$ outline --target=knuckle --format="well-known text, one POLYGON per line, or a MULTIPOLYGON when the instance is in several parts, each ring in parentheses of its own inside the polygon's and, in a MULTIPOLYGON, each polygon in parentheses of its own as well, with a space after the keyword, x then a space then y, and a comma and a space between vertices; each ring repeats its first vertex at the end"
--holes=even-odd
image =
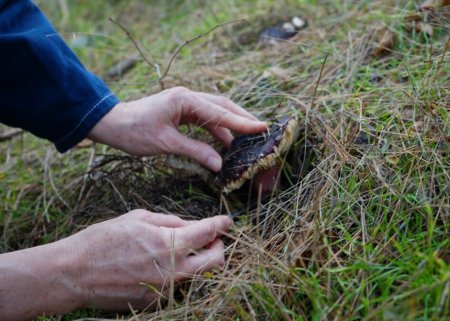
POLYGON ((154 247, 160 251, 162 251, 166 252, 172 248, 174 247, 172 236, 173 230, 171 229, 163 228, 159 228, 161 233, 158 233, 158 236, 154 238, 154 247))
POLYGON ((227 109, 223 109, 225 110, 222 110, 218 117, 219 123, 225 120, 231 116, 231 111, 227 109))
POLYGON ((183 94, 189 92, 189 89, 185 88, 187 87, 180 86, 176 86, 178 87, 175 87, 171 89, 170 89, 172 93, 177 94, 183 94))
POLYGON ((141 219, 145 217, 147 217, 152 213, 148 211, 143 209, 136 209, 124 214, 130 218, 141 219))
POLYGON ((220 104, 226 107, 230 106, 232 103, 231 99, 227 98, 229 97, 220 96, 219 99, 220 104))
POLYGON ((169 215, 170 218, 177 222, 180 222, 181 223, 185 221, 181 218, 175 215, 169 215))
POLYGON ((160 214, 162 219, 167 221, 169 222, 178 223, 182 223, 184 220, 179 217, 175 215, 169 214, 160 214))
POLYGON ((130 218, 133 218, 137 216, 138 216, 140 211, 138 210, 132 210, 118 217, 128 219, 130 218))
POLYGON ((215 236, 216 233, 214 224, 208 224, 206 227, 204 235, 205 240, 207 240, 207 242, 210 242, 214 240, 215 236))
POLYGON ((180 87, 176 87, 165 90, 164 93, 167 97, 168 100, 173 102, 178 101, 184 97, 186 96, 186 95, 189 91, 187 88, 179 86, 180 87))
POLYGON ((231 114, 233 113, 228 109, 224 109, 221 111, 221 115, 219 115, 223 118, 227 117, 231 114))
POLYGON ((148 215, 150 212, 146 210, 142 209, 135 209, 129 212, 132 215, 140 216, 144 215, 148 215))

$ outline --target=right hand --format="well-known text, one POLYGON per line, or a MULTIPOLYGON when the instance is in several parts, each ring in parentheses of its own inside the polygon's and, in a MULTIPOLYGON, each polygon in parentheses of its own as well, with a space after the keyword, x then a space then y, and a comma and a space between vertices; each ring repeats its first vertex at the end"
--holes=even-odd
POLYGON ((113 311, 128 310, 130 305, 134 308, 145 308, 155 304, 160 296, 155 290, 163 293, 170 286, 172 278, 175 283, 199 273, 222 267, 224 263, 224 245, 220 238, 221 232, 226 232, 232 224, 232 220, 225 216, 218 216, 197 221, 187 221, 172 215, 157 214, 142 210, 134 210, 117 218, 93 225, 82 231, 64 240, 77 254, 76 278, 84 296, 81 306, 113 311))
POLYGON ((218 152, 211 146, 203 142, 191 138, 179 132, 179 126, 185 124, 194 124, 206 129, 227 147, 231 144, 233 137, 230 130, 243 134, 252 134, 259 133, 267 129, 267 124, 261 121, 241 107, 225 97, 193 91, 182 87, 175 87, 135 101, 119 103, 98 122, 89 133, 89 137, 95 141, 103 143, 131 154, 140 156, 149 155, 172 154, 184 155, 198 161, 202 165, 215 172, 219 171, 222 165, 222 160, 218 152))

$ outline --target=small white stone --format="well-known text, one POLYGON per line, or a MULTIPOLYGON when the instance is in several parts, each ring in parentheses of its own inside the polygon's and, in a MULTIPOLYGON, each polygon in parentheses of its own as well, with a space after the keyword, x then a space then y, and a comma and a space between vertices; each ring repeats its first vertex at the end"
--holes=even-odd
POLYGON ((292 19, 292 24, 298 29, 303 28, 306 24, 305 20, 302 19, 296 16, 295 15, 292 19))
POLYGON ((282 28, 287 32, 294 32, 296 31, 295 27, 292 23, 288 22, 284 22, 282 28))

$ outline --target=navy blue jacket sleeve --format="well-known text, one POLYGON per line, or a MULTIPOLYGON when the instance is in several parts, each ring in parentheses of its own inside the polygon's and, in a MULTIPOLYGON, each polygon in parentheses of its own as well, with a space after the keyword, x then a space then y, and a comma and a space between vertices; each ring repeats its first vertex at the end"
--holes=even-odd
POLYGON ((84 68, 76 56, 64 42, 51 24, 38 8, 29 0, 0 0, 0 121, 10 126, 23 128, 38 136, 52 141, 60 152, 67 151, 85 137, 98 121, 120 101, 113 95, 103 81, 84 68))

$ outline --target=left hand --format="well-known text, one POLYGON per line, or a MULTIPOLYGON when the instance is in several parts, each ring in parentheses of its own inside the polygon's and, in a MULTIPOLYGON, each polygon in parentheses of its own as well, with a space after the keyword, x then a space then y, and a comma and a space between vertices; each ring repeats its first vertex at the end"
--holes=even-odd
POLYGON ((184 155, 196 160, 204 166, 213 171, 219 171, 222 165, 222 160, 219 154, 208 144, 193 139, 179 132, 178 127, 183 124, 194 124, 207 130, 228 147, 233 137, 230 130, 243 134, 252 134, 261 132, 267 128, 267 123, 260 121, 251 114, 225 97, 210 94, 191 91, 182 87, 176 87, 136 101, 120 103, 101 119, 91 131, 88 136, 94 140, 122 150, 133 155, 177 154, 184 155))
POLYGON ((164 293, 171 285, 171 280, 175 284, 204 272, 222 268, 224 264, 224 245, 220 238, 234 222, 227 216, 217 216, 196 221, 185 221, 176 216, 153 213, 143 210, 135 210, 116 218, 89 226, 88 228, 63 240, 64 249, 72 258, 70 275, 75 275, 75 280, 68 284, 77 284, 83 296, 78 306, 86 308, 94 307, 101 310, 118 311, 126 311, 130 305, 136 308, 147 308, 151 303, 154 307, 160 298, 159 293, 164 293))
POLYGON ((130 306, 141 309, 154 307, 161 298, 159 294, 167 291, 171 286, 202 272, 222 268, 224 264, 224 243, 219 239, 221 235, 227 232, 232 224, 232 220, 225 216, 217 216, 197 221, 185 221, 175 216, 153 213, 143 210, 135 210, 116 218, 93 225, 67 238, 51 243, 23 250, 0 254, 0 320, 16 321, 33 319, 37 316, 67 313, 80 308, 92 308, 113 311, 128 311, 130 306))

